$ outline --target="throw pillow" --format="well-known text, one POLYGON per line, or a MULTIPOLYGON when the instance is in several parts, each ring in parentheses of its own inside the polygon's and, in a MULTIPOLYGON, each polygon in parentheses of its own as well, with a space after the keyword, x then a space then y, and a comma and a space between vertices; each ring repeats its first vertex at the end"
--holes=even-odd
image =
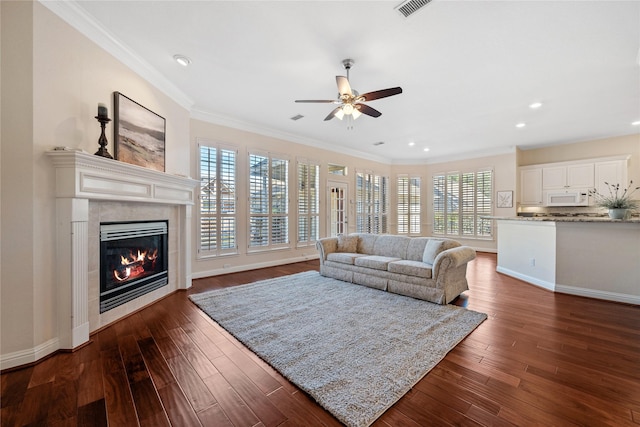
POLYGON ((358 237, 354 236, 338 235, 338 241, 337 252, 356 253, 357 249, 358 237))
POLYGON ((423 262, 429 264, 433 265, 434 261, 437 256, 443 249, 443 240, 430 239, 427 243, 424 250, 423 255, 423 262))

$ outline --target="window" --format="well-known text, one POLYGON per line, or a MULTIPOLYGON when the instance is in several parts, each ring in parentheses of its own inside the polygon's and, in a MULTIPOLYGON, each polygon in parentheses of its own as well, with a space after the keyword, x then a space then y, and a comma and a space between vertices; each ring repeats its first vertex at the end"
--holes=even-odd
POLYGON ((200 205, 199 216, 199 247, 198 252, 199 256, 214 256, 226 253, 237 253, 236 230, 237 219, 236 172, 236 166, 237 150, 199 144, 200 205))
POLYGON ((289 203, 288 190, 288 173, 289 161, 281 156, 276 156, 269 154, 262 154, 249 153, 249 248, 257 248, 268 249, 282 247, 288 247, 289 243, 288 228, 289 223, 288 208, 289 203))
POLYGON ((398 234, 420 234, 421 230, 420 226, 421 210, 420 196, 421 186, 421 177, 410 177, 406 175, 399 175, 397 181, 397 189, 398 197, 397 206, 398 228, 398 234))
POLYGON ((475 172, 467 172, 463 173, 455 172, 433 176, 433 200, 434 216, 433 233, 473 238, 492 238, 491 220, 480 218, 492 214, 492 186, 493 172, 489 169, 475 172))
POLYGON ((327 167, 328 174, 332 175, 347 176, 347 167, 345 166, 333 164, 328 164, 328 169, 327 167))
POLYGON ((319 165, 302 159, 298 159, 298 246, 314 244, 318 238, 319 230, 319 165))
POLYGON ((388 232, 389 187, 389 178, 372 174, 367 172, 356 172, 356 232, 362 232, 380 234, 388 232))

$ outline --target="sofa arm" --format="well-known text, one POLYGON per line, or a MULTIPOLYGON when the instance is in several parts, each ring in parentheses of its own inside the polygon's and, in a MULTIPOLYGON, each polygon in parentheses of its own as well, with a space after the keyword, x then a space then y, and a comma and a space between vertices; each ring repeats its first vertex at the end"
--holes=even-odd
POLYGON ((328 254, 332 253, 337 251, 338 239, 337 237, 331 237, 327 238, 323 238, 316 241, 316 247, 319 252, 320 263, 323 264, 328 254))
POLYGON ((444 251, 438 254, 434 262, 432 270, 433 276, 436 280, 440 274, 445 274, 446 270, 456 268, 462 266, 476 258, 476 252, 473 248, 466 246, 459 246, 444 251))

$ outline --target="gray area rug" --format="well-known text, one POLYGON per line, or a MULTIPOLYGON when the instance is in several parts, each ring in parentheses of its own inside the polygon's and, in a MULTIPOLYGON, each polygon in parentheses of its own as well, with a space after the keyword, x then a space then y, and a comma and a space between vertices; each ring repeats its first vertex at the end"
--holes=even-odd
POLYGON ((203 311, 273 367, 307 393, 344 424, 355 427, 368 426, 405 394, 454 347, 486 319, 487 315, 455 306, 434 304, 321 276, 316 270, 189 296, 203 311))

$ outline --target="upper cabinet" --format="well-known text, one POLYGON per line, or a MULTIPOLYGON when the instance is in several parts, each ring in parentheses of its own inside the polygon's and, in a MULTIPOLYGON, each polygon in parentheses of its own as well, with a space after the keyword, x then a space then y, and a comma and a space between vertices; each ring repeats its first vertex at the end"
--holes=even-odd
POLYGON ((629 157, 628 155, 603 158, 588 159, 576 161, 523 166, 519 168, 520 174, 520 192, 519 196, 520 204, 524 206, 545 206, 544 194, 550 191, 565 190, 586 190, 595 188, 602 194, 608 194, 609 189, 605 182, 615 185, 620 184, 621 188, 627 186, 627 166, 629 157))
POLYGON ((535 167, 531 168, 521 168, 520 173, 520 202, 522 205, 541 206, 543 202, 542 182, 543 170, 539 167, 535 167))
POLYGON ((549 166, 543 168, 543 190, 565 189, 569 188, 582 189, 594 188, 594 163, 580 163, 578 164, 570 164, 558 166, 549 166))
POLYGON ((595 162, 595 184, 594 186, 599 193, 603 195, 608 195, 610 187, 606 183, 613 185, 619 184, 621 188, 626 188, 628 184, 627 179, 627 160, 612 160, 608 161, 595 162))

